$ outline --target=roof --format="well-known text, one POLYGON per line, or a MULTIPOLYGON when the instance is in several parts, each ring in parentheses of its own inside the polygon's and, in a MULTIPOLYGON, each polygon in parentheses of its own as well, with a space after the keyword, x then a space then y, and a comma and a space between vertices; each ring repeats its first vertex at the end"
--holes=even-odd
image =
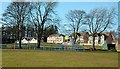
MULTIPOLYGON (((97 33, 96 36, 99 35, 97 36, 105 35, 103 36, 108 36, 114 34, 111 32, 105 32, 101 33, 97 33)), ((89 36, 92 36, 92 34, 89 34, 89 36)))
POLYGON ((89 35, 89 33, 87 32, 80 32, 80 35, 83 36, 87 34, 89 35))
POLYGON ((111 32, 104 32, 97 35, 101 35, 108 36, 113 35, 113 33, 111 32))
POLYGON ((37 38, 31 37, 23 37, 23 39, 29 40, 27 41, 34 39, 32 38, 36 39, 37 38))

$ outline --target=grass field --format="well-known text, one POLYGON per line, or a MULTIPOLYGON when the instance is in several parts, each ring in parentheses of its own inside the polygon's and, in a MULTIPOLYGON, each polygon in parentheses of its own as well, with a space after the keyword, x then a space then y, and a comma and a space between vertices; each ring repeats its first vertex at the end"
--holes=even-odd
POLYGON ((118 54, 117 52, 103 51, 95 51, 93 52, 94 51, 85 52, 87 51, 83 52, 69 51, 52 51, 36 50, 30 50, 14 49, 3 49, 2 52, 2 66, 5 67, 118 67, 118 54))

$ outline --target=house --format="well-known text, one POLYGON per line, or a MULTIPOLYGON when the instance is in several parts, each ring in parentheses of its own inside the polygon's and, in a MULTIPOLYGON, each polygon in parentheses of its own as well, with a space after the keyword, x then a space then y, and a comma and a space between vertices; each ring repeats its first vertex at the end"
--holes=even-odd
POLYGON ((90 35, 88 39, 88 44, 92 44, 93 42, 93 37, 90 35))
POLYGON ((49 37, 47 39, 47 43, 60 43, 64 42, 65 38, 65 36, 61 34, 51 34, 53 35, 49 35, 49 37))
POLYGON ((103 32, 105 33, 101 33, 100 36, 104 38, 101 38, 101 43, 114 44, 115 44, 114 41, 115 40, 114 37, 113 32, 103 32), (103 41, 105 42, 102 42, 103 41))
POLYGON ((76 40, 78 44, 88 43, 89 33, 87 32, 80 32, 82 33, 78 33, 74 34, 73 32, 70 36, 73 38, 71 39, 74 39, 74 35, 76 35, 77 39, 76 40))
MULTIPOLYGON (((95 37, 95 45, 100 45, 104 44, 104 40, 105 42, 104 37, 105 39, 104 35, 100 35, 98 33, 95 37)), ((89 35, 88 42, 89 45, 92 45, 93 43, 93 36, 91 35, 89 35)))
MULTIPOLYGON (((25 38, 21 40, 22 45, 23 44, 27 44, 28 42, 25 38)), ((17 42, 18 43, 19 43, 18 39, 17 42)))
MULTIPOLYGON (((32 37, 25 37, 27 38, 23 38, 21 41, 22 44, 33 43, 37 43, 37 39, 36 39, 32 37)), ((16 42, 17 43, 19 43, 18 39, 16 42)))
POLYGON ((28 42, 30 43, 37 43, 37 39, 33 38, 31 38, 33 39, 28 42))
MULTIPOLYGON (((105 33, 96 34, 95 41, 95 45, 103 45, 105 43, 109 44, 113 44, 113 38, 114 40, 112 33, 113 32, 103 32, 105 33)), ((92 44, 93 43, 93 39, 92 35, 89 35, 89 37, 88 44, 92 44)))
POLYGON ((80 33, 80 43, 88 43, 89 33, 87 32, 84 32, 80 33))

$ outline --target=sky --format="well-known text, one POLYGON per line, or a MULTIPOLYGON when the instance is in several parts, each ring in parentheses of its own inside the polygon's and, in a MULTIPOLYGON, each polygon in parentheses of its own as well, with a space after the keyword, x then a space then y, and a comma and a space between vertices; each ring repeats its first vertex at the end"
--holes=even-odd
MULTIPOLYGON (((113 1, 109 2, 93 2, 95 1, 91 2, 76 2, 72 1, 74 2, 59 2, 58 5, 57 5, 55 10, 58 15, 62 21, 61 22, 60 24, 61 26, 60 30, 61 29, 64 27, 68 29, 70 28, 63 26, 66 24, 68 24, 68 22, 66 18, 65 17, 66 14, 71 10, 83 10, 87 12, 88 14, 90 10, 97 8, 113 8, 113 7, 117 9, 118 9, 118 2, 111 2, 113 1)), ((5 11, 7 7, 10 3, 9 1, 5 2, 1 2, 0 5, 0 17, 1 19, 1 14, 5 11)), ((110 29, 113 30, 114 29, 115 30, 116 30, 118 25, 118 21, 116 21, 116 24, 114 28, 113 26, 113 29, 110 29)), ((63 34, 64 32, 61 30, 58 32, 63 34)))
MULTIPOLYGON (((118 9, 118 3, 116 2, 62 2, 58 3, 58 5, 56 9, 58 14, 60 17, 62 21, 60 24, 61 24, 61 29, 64 27, 68 30, 69 30, 69 27, 65 26, 65 24, 69 24, 69 23, 65 17, 66 14, 71 10, 83 10, 87 12, 85 13, 89 13, 90 11, 91 10, 97 8, 113 8, 113 7, 117 9, 118 9)), ((118 21, 116 21, 116 23, 115 27, 114 27, 111 29, 108 30, 116 30, 118 25, 118 21)), ((86 28, 84 25, 82 28, 81 26, 81 29, 86 28)), ((59 30, 62 32, 64 30, 59 30)))
MULTIPOLYGON (((119 0, 52 0, 53 1, 57 2, 55 1, 60 2, 118 2, 119 0)), ((50 0, 22 0, 23 1, 30 2, 43 1, 47 2, 52 1, 50 0)), ((1 0, 0 2, 5 2, 18 1, 18 2, 21 1, 21 0, 1 0)))

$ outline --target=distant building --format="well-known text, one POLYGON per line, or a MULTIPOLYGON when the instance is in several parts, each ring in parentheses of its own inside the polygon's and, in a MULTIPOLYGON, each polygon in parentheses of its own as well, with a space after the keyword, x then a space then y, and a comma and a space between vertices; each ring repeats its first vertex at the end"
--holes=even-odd
POLYGON ((37 43, 37 39, 33 38, 31 38, 33 39, 28 42, 30 43, 37 43))
POLYGON ((77 37, 76 41, 77 41, 78 44, 84 43, 88 43, 89 33, 87 32, 83 32, 79 33, 75 33, 77 34, 72 33, 70 36, 74 39, 74 35, 78 36, 77 37))
POLYGON ((49 35, 49 37, 47 39, 47 43, 60 43, 64 42, 65 38, 65 36, 61 34, 51 34, 53 35, 49 35))
MULTIPOLYGON (((103 45, 105 43, 109 44, 113 44, 113 38, 114 40, 112 33, 110 32, 103 32, 105 33, 98 34, 96 35, 95 40, 95 45, 99 45, 97 44, 103 45)), ((92 35, 89 35, 89 37, 88 44, 92 44, 93 43, 93 39, 92 35)))
MULTIPOLYGON (((23 44, 25 44, 29 43, 25 38, 21 40, 22 45, 23 44)), ((16 42, 17 43, 19 43, 18 39, 16 42)))
MULTIPOLYGON (((106 36, 97 34, 95 38, 95 45, 101 44, 99 45, 101 45, 105 43, 105 37, 106 36)), ((91 35, 89 35, 88 42, 88 44, 93 44, 93 36, 91 35)))
POLYGON ((80 43, 88 43, 89 35, 89 33, 87 32, 83 32, 81 33, 80 34, 80 43))
MULTIPOLYGON (((37 43, 37 39, 36 39, 32 37, 25 37, 27 38, 23 38, 21 41, 22 44, 33 43, 37 43)), ((19 43, 18 39, 16 42, 19 43)))
POLYGON ((105 42, 108 44, 113 44, 114 42, 114 37, 112 32, 108 32, 104 34, 106 38, 105 37, 105 42))
MULTIPOLYGON (((112 32, 103 32, 105 33, 96 34, 95 39, 95 45, 100 45, 101 47, 104 43, 111 44, 115 44, 116 42, 116 40, 114 40, 114 37, 112 32)), ((87 45, 92 45, 93 43, 93 36, 87 32, 80 32, 82 33, 77 33, 75 34, 73 33, 69 36, 73 37, 71 38, 74 39, 74 35, 78 36, 77 37, 76 41, 77 41, 78 44, 87 45)))

